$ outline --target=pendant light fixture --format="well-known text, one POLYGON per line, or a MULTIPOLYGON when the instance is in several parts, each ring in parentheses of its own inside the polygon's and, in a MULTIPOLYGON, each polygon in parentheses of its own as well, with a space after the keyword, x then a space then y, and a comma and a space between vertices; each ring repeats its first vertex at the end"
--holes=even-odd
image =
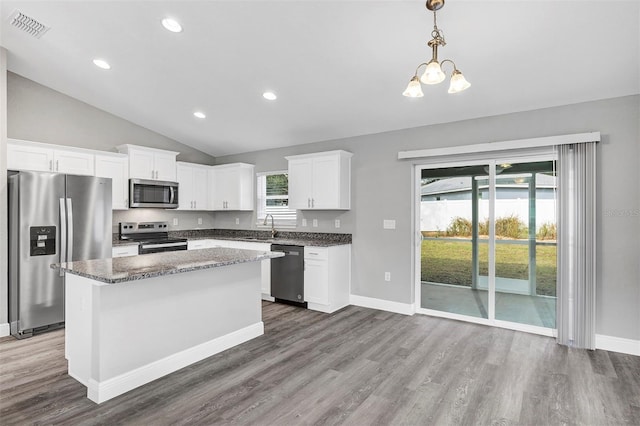
POLYGON ((431 34, 432 38, 427 44, 432 50, 432 57, 430 61, 422 63, 417 67, 414 75, 411 79, 403 95, 407 97, 422 97, 423 95, 421 84, 437 84, 442 82, 447 77, 441 68, 446 63, 451 63, 453 67, 453 71, 451 75, 448 93, 457 93, 467 89, 470 85, 452 60, 446 59, 440 62, 438 60, 438 47, 446 45, 443 31, 437 27, 436 12, 444 6, 445 0, 426 0, 426 9, 433 11, 434 21, 434 26, 431 34), (422 66, 426 66, 424 72, 418 79, 418 72, 422 66))

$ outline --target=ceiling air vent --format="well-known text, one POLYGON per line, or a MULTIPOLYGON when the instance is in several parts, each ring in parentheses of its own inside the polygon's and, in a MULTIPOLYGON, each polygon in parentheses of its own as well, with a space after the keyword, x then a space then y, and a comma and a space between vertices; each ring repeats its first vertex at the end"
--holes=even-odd
POLYGON ((50 28, 41 23, 34 19, 24 14, 17 10, 15 10, 9 17, 10 24, 15 27, 37 38, 42 37, 50 28))

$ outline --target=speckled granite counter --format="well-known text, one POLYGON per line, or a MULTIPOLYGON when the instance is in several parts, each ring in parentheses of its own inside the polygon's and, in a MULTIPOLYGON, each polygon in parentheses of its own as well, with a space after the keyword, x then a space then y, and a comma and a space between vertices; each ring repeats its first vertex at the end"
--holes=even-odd
POLYGON ((271 232, 262 230, 241 230, 219 229, 208 229, 204 230, 170 231, 170 236, 192 239, 208 239, 231 240, 251 242, 260 242, 282 244, 305 246, 317 246, 326 247, 340 245, 351 244, 352 240, 351 234, 326 233, 278 231, 276 238, 271 238, 271 232))
MULTIPOLYGON (((276 238, 271 238, 271 232, 263 230, 242 230, 220 229, 200 229, 198 230, 192 230, 170 231, 168 236, 176 238, 186 238, 189 240, 208 239, 231 240, 235 241, 258 242, 305 246, 329 247, 332 246, 350 244, 352 243, 352 234, 303 232, 278 231, 276 238)), ((127 241, 119 240, 118 234, 113 234, 112 246, 130 245, 132 241, 127 241)))
POLYGON ((61 268, 65 272, 109 284, 119 283, 187 272, 196 270, 220 267, 241 263, 252 262, 283 256, 282 253, 222 248, 212 248, 200 250, 167 252, 117 258, 92 260, 72 262, 51 265, 52 268, 61 268))

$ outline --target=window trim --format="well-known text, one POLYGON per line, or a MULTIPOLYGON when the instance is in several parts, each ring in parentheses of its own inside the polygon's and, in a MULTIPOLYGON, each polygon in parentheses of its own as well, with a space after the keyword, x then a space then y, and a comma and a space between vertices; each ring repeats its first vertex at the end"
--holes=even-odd
MULTIPOLYGON (((263 224, 266 216, 265 207, 266 195, 263 196, 261 178, 265 178, 265 185, 266 183, 266 176, 273 175, 284 174, 288 175, 288 170, 275 170, 273 171, 260 172, 256 173, 256 224, 257 228, 271 229, 271 225, 270 220, 267 226, 263 224)), ((295 219, 285 219, 274 217, 274 226, 281 228, 288 228, 295 229, 297 226, 297 209, 289 209, 288 212, 293 212, 295 219)), ((286 197, 288 201, 289 194, 286 197)), ((279 198, 284 196, 275 196, 279 198)))

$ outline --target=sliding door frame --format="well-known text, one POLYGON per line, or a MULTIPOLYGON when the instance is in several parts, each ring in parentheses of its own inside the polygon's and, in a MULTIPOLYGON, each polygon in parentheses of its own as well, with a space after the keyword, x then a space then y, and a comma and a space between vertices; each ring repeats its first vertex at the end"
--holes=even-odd
POLYGON ((549 328, 495 319, 495 215, 496 193, 495 187, 496 177, 496 164, 557 160, 557 154, 553 149, 537 150, 518 150, 492 153, 477 159, 461 158, 457 155, 439 157, 431 161, 427 159, 414 165, 414 182, 413 189, 414 197, 413 218, 414 240, 413 244, 414 256, 414 277, 415 313, 469 322, 553 337, 557 337, 557 330, 549 328), (489 167, 489 225, 488 258, 489 266, 488 293, 488 318, 482 318, 424 308, 421 307, 422 292, 421 277, 421 252, 422 238, 420 222, 421 216, 421 189, 422 169, 439 169, 453 167, 473 166, 484 165, 489 167))

